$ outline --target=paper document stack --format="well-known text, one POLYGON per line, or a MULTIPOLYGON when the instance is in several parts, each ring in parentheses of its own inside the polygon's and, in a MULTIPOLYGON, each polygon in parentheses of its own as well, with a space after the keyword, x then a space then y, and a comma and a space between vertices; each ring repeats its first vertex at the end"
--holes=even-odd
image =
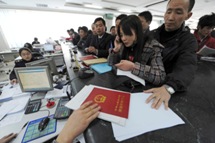
POLYGON ((201 57, 200 59, 203 61, 214 62, 215 62, 215 57, 201 57))
POLYGON ((0 97, 0 102, 3 102, 14 99, 15 98, 25 96, 30 96, 30 93, 24 92, 22 92, 20 87, 19 84, 13 85, 13 86, 9 84, 7 86, 3 87, 1 96, 0 97))
MULTIPOLYGON (((67 107, 73 109, 77 109, 85 102, 89 100, 93 101, 97 100, 97 98, 105 100, 102 96, 107 94, 109 92, 114 92, 117 94, 112 93, 113 97, 119 95, 122 97, 123 93, 125 94, 123 103, 125 103, 123 107, 128 114, 123 114, 119 116, 119 114, 107 113, 105 110, 105 114, 102 110, 106 108, 103 105, 99 104, 101 106, 101 111, 98 118, 106 120, 111 122, 113 130, 114 136, 117 141, 122 141, 145 133, 151 131, 174 126, 185 123, 177 114, 175 114, 171 109, 165 110, 163 103, 158 110, 152 109, 151 106, 152 103, 146 104, 145 101, 151 94, 140 92, 142 93, 134 93, 130 94, 126 92, 119 91, 91 85, 84 87, 71 101, 66 104, 67 107), (96 95, 100 95, 99 97, 91 96, 93 92, 96 95), (125 99, 126 96, 130 98, 125 99), (120 94, 116 93, 119 92, 120 94)), ((105 106, 111 110, 110 108, 113 107, 114 110, 116 106, 113 106, 111 102, 107 102, 105 106)), ((120 102, 117 103, 120 105, 120 102)), ((117 99, 112 99, 115 100, 117 99)))
POLYGON ((125 126, 120 126, 116 124, 112 123, 113 131, 115 137, 117 141, 122 141, 139 135, 147 132, 156 130, 164 128, 170 127, 181 124, 184 124, 184 121, 174 113, 171 109, 165 110, 164 108, 164 104, 157 110, 151 108, 152 103, 146 104, 145 102, 147 98, 148 98, 150 94, 147 94, 142 92, 140 93, 132 93, 131 96, 129 113, 129 117, 127 121, 125 126))
POLYGON ((140 83, 144 86, 145 86, 145 80, 131 73, 131 71, 125 71, 118 69, 117 70, 117 75, 121 75, 126 76, 140 83))
POLYGON ((45 98, 45 99, 56 98, 66 97, 67 96, 66 91, 66 87, 68 86, 63 86, 63 89, 58 89, 54 88, 53 90, 47 92, 45 98))

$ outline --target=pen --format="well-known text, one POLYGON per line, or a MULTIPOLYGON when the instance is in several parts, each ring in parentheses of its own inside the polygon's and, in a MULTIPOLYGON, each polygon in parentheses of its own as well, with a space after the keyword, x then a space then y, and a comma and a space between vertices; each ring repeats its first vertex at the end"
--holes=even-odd
POLYGON ((0 120, 1 121, 5 118, 7 114, 5 114, 0 120))
POLYGON ((23 126, 19 132, 19 133, 26 127, 29 122, 26 122, 23 126))

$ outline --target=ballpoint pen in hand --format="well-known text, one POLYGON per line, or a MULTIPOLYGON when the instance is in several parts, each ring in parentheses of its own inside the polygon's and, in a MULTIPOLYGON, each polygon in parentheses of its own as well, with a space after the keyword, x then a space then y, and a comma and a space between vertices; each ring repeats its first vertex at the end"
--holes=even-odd
POLYGON ((18 134, 26 127, 29 122, 26 122, 18 133, 18 134))

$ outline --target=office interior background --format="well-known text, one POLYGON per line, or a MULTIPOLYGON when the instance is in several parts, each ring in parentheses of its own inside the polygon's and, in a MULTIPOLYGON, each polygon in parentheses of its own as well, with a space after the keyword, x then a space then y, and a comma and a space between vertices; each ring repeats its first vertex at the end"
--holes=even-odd
MULTIPOLYGON (((153 14, 153 21, 150 27, 151 30, 156 28, 163 23, 163 17, 166 7, 168 0, 141 0, 143 1, 135 0, 126 0, 122 1, 118 0, 54 0, 56 1, 48 0, 24 0, 20 1, 8 0, 0 0, 0 45, 1 45, 0 52, 7 52, 12 49, 16 49, 21 47, 27 42, 32 42, 34 37, 38 37, 38 38, 41 43, 45 43, 47 38, 51 38, 54 40, 58 40, 63 37, 68 37, 66 30, 73 27, 76 32, 79 26, 86 26, 91 30, 91 25, 96 17, 102 17, 106 20, 107 24, 107 32, 109 32, 110 27, 115 24, 115 17, 120 14, 124 13, 129 15, 130 14, 137 14, 143 11, 148 10, 153 14)), ((186 23, 191 29, 195 29, 199 18, 200 17, 206 14, 209 14, 214 11, 215 7, 215 0, 197 0, 193 10, 193 15, 186 23)))

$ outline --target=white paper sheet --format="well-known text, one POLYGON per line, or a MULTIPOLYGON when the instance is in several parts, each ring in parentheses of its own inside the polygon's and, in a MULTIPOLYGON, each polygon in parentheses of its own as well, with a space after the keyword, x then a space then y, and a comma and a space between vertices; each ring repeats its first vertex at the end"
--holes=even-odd
POLYGON ((55 98, 66 97, 67 96, 66 91, 66 86, 64 86, 63 89, 58 89, 54 88, 54 90, 50 91, 47 92, 45 98, 47 99, 51 98, 55 98))
POLYGON ((18 103, 14 102, 4 102, 0 107, 0 121, 11 111, 16 107, 18 106, 18 103))
MULTIPOLYGON (((95 87, 106 89, 107 89, 109 88, 98 87, 100 86, 88 85, 90 86, 85 86, 82 90, 77 93, 75 97, 64 106, 66 106, 71 109, 77 110, 80 106, 85 100, 88 96, 89 94, 93 89, 95 87)), ((104 113, 100 113, 98 117, 98 118, 103 119, 108 121, 113 122, 122 126, 124 126, 126 122, 127 119, 125 118, 120 117, 104 113)))
POLYGON ((145 80, 131 73, 131 71, 125 71, 118 69, 117 70, 117 75, 123 75, 128 77, 140 83, 145 86, 145 80))
POLYGON ((71 143, 86 143, 85 138, 84 140, 84 136, 85 135, 81 134, 79 136, 75 138, 75 140, 71 143))
POLYGON ((1 96, 0 97, 0 103, 1 101, 3 102, 7 100, 12 100, 10 99, 15 98, 23 96, 30 95, 30 93, 24 92, 22 92, 20 87, 19 84, 14 85, 8 84, 8 85, 3 87, 1 96))
POLYGON ((0 128, 11 124, 17 123, 21 121, 24 114, 24 111, 17 113, 8 115, 1 121, 0 122, 0 128))
POLYGON ((11 114, 19 112, 24 110, 30 98, 30 96, 24 96, 22 97, 21 97, 14 99, 8 102, 12 104, 15 102, 18 104, 16 108, 15 108, 7 114, 11 114))
POLYGON ((169 127, 181 124, 184 124, 184 121, 175 114, 171 109, 165 110, 164 105, 164 104, 157 110, 151 108, 151 103, 147 104, 145 102, 147 98, 151 94, 147 94, 142 92, 140 93, 135 93, 131 94, 130 105, 129 113, 129 117, 126 122, 126 125, 123 127, 116 124, 112 123, 113 131, 116 140, 121 141, 125 140, 144 133, 155 130, 169 127))

